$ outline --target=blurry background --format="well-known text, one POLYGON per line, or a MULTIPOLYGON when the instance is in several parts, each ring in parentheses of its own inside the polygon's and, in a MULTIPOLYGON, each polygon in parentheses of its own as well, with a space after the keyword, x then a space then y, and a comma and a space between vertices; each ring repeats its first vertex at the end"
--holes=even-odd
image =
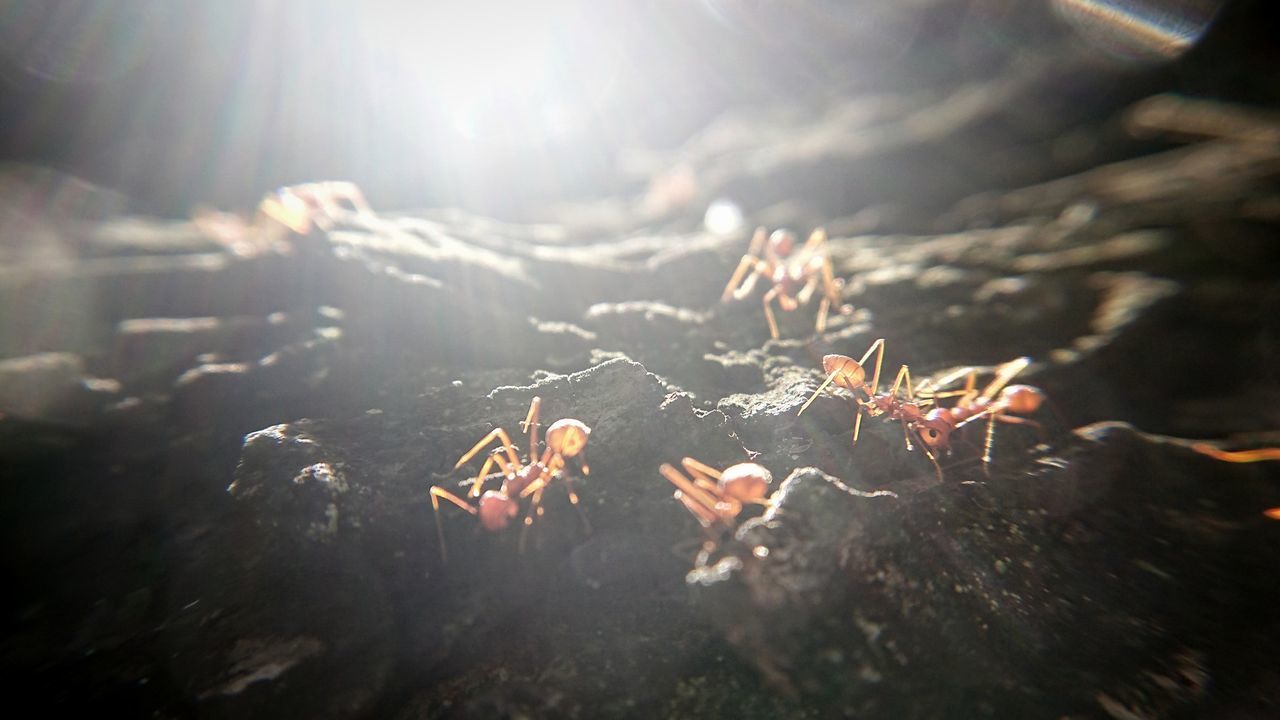
MULTIPOLYGON (((844 98, 900 97, 957 87, 1027 57, 1049 60, 1084 53, 1092 64, 1038 89, 1039 101, 990 131, 1031 144, 1058 135, 1059 128, 1097 120, 1154 91, 1168 90, 1268 105, 1280 98, 1275 3, 1253 0, 938 0, 767 2, 692 0, 631 3, 616 0, 440 3, 314 0, 196 2, 192 0, 8 0, 0 3, 0 152, 3 160, 48 166, 126 193, 133 211, 183 218, 197 202, 246 210, 273 187, 318 179, 352 179, 383 209, 451 205, 510 218, 528 217, 551 201, 639 193, 652 175, 681 160, 675 150, 725 111, 761 118, 818 115, 844 98)), ((1067 152, 1060 167, 1032 170, 1053 177, 1093 164, 1098 158, 1067 152)))

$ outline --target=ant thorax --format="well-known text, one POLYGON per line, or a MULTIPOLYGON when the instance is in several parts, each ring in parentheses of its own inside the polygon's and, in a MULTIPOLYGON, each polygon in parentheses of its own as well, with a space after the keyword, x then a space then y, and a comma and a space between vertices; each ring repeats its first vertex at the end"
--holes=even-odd
POLYGON ((792 263, 782 263, 775 268, 771 278, 772 283, 788 295, 793 295, 799 288, 803 286, 807 278, 805 266, 792 263))
POLYGON ((512 495, 519 496, 527 487, 541 476, 547 468, 540 462, 535 462, 527 465, 511 476, 507 478, 505 486, 506 490, 512 495))
POLYGON ((862 402, 862 406, 870 416, 877 417, 891 412, 894 402, 894 398, 886 395, 874 395, 867 400, 862 402))
POLYGON ((902 400, 899 396, 883 393, 871 397, 867 403, 867 407, 874 410, 869 414, 876 416, 887 414, 894 418, 909 421, 919 420, 922 416, 919 407, 915 402, 902 400))

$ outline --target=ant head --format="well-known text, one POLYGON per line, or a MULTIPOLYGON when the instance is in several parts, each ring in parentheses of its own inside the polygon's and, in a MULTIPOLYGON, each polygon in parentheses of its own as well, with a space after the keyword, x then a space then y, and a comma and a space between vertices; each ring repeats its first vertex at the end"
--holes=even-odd
POLYGON ((768 248, 772 253, 778 257, 786 257, 790 255, 794 249, 797 242, 797 238, 793 232, 784 229, 780 229, 775 231, 769 236, 768 243, 768 248))
POLYGON ((861 387, 865 384, 866 371, 858 362, 847 356, 836 354, 824 355, 823 362, 824 372, 832 376, 832 382, 838 386, 851 390, 861 387))
POLYGON ((934 409, 925 418, 918 423, 916 429, 922 442, 931 449, 949 449, 949 436, 954 427, 951 423, 944 419, 942 415, 946 411, 939 409, 934 409))
POLYGON ((725 495, 741 502, 747 502, 759 500, 764 497, 772 480, 772 475, 768 469, 758 464, 752 463, 740 463, 729 467, 722 472, 719 484, 725 495))
POLYGON ((507 527, 512 519, 518 514, 518 502, 506 494, 498 491, 489 490, 480 497, 478 512, 479 520, 486 530, 493 531, 498 531, 507 527))
POLYGON ((580 421, 567 418, 556 421, 548 428, 545 434, 545 440, 548 448, 566 458, 578 455, 585 448, 591 429, 580 421))
POLYGON ((1010 412, 1020 415, 1029 415, 1034 413, 1039 409, 1045 398, 1042 390, 1026 385, 1012 385, 1005 388, 1001 394, 1001 402, 1010 412))

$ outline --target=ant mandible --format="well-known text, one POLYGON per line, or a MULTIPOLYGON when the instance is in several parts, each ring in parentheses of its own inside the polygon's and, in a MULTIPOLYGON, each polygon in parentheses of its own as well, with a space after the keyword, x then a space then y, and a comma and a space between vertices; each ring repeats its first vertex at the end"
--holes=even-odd
POLYGON ((853 306, 841 304, 840 292, 843 282, 835 278, 830 260, 825 252, 826 232, 820 228, 814 230, 805 244, 797 249, 798 238, 791 231, 779 229, 768 235, 762 226, 755 231, 748 253, 743 256, 722 293, 722 301, 743 299, 750 294, 759 278, 764 278, 773 285, 763 298, 763 306, 772 339, 778 339, 780 335, 771 304, 776 298, 780 310, 790 312, 808 303, 821 284, 822 296, 815 324, 815 332, 824 332, 829 311, 834 304, 841 314, 852 314, 853 306))
MULTIPOLYGON (((965 390, 944 393, 917 391, 912 385, 908 365, 901 365, 890 391, 878 392, 885 343, 882 337, 876 340, 858 362, 845 355, 831 354, 823 357, 823 366, 828 376, 804 404, 798 414, 802 413, 828 385, 833 383, 854 392, 861 391, 867 399, 857 398, 858 410, 853 432, 853 443, 857 443, 863 413, 899 421, 902 426, 906 448, 912 449, 911 434, 916 435, 924 452, 934 466, 940 481, 943 473, 936 454, 950 451, 950 436, 956 429, 984 417, 989 419, 983 457, 984 471, 988 471, 994 439, 994 423, 999 422, 1030 424, 1040 428, 1037 422, 1021 416, 1036 413, 1045 398, 1041 390, 1025 385, 1007 385, 1013 378, 1030 364, 1030 358, 1022 357, 999 366, 992 381, 979 393, 976 389, 977 370, 972 368, 962 371, 967 377, 965 390), (936 407, 926 412, 925 408, 936 403, 937 398, 959 396, 957 403, 949 408, 936 407), (873 352, 877 355, 872 382, 867 384, 864 366, 873 352)), ((950 380, 940 380, 937 385, 946 385, 950 380)))
POLYGON ((502 427, 495 428, 459 459, 454 468, 458 469, 496 439, 502 442, 487 458, 472 483, 468 496, 478 500, 474 506, 459 496, 439 486, 430 487, 430 496, 435 516, 442 561, 447 562, 447 552, 439 512, 442 498, 475 515, 486 530, 496 532, 505 529, 519 513, 519 500, 526 497, 532 497, 524 522, 520 545, 523 551, 525 533, 535 517, 542 515, 541 503, 543 491, 552 481, 559 479, 564 482, 571 502, 578 510, 586 532, 590 533, 590 526, 569 478, 564 472, 568 459, 578 457, 582 474, 589 475, 589 469, 582 455, 591 429, 579 420, 569 418, 558 420, 546 429, 544 451, 538 455, 538 433, 541 397, 534 397, 521 429, 528 433, 529 463, 522 462, 510 437, 502 427), (503 479, 498 490, 482 491, 486 481, 498 475, 503 479), (496 464, 500 472, 492 475, 489 471, 496 464))

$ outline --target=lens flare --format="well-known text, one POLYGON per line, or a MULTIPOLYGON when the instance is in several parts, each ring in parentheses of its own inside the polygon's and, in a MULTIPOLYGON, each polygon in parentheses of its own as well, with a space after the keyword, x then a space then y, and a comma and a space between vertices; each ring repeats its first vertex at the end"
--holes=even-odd
POLYGON ((1074 26, 1083 38, 1114 56, 1132 60, 1171 60, 1181 56, 1203 37, 1224 4, 1223 0, 1054 0, 1054 7, 1059 16, 1074 26))

